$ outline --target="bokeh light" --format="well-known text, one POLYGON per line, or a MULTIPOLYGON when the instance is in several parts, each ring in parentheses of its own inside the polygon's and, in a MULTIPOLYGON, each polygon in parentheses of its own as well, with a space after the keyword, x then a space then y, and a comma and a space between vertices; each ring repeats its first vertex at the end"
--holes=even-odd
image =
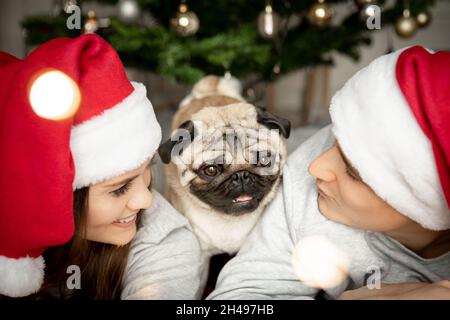
POLYGON ((69 76, 58 70, 52 69, 50 70, 41 71, 37 76, 33 78, 29 92, 29 101, 35 113, 42 118, 53 120, 61 120, 72 116, 78 109, 80 102, 80 93, 77 85, 69 76))
POLYGON ((299 279, 307 285, 316 288, 327 289, 335 287, 345 280, 348 274, 348 265, 347 256, 338 248, 332 243, 324 237, 318 236, 311 236, 300 240, 294 249, 292 261, 295 272, 299 279))

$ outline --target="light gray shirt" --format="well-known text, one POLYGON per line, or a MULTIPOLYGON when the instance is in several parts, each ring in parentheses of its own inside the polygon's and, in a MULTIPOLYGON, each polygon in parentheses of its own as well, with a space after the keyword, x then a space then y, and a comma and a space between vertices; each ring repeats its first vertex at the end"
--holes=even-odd
POLYGON ((299 280, 293 268, 292 256, 296 243, 310 236, 319 236, 328 240, 347 255, 349 264, 348 277, 341 284, 326 290, 327 298, 337 298, 346 290, 358 288, 367 284, 368 279, 377 272, 382 283, 422 282, 433 282, 450 278, 450 253, 431 259, 422 258, 395 240, 380 233, 358 230, 332 221, 323 216, 318 209, 315 179, 307 171, 309 164, 318 156, 335 142, 330 125, 317 133, 298 148, 289 158, 284 169, 283 182, 274 199, 268 207, 237 255, 224 267, 219 276, 216 288, 207 299, 314 299, 319 290, 309 286, 299 280))
POLYGON ((201 263, 201 254, 199 242, 193 233, 187 219, 177 211, 157 192, 153 190, 154 201, 151 207, 143 212, 142 225, 132 242, 126 270, 123 281, 122 299, 200 299, 203 288, 200 271, 201 263))

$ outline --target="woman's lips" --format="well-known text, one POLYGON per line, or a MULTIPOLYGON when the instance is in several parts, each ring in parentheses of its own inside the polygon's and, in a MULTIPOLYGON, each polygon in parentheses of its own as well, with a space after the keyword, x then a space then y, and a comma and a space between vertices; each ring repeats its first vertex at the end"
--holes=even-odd
POLYGON ((134 225, 135 222, 137 217, 137 213, 131 215, 121 219, 119 219, 113 222, 112 224, 119 227, 126 228, 131 226, 134 225))

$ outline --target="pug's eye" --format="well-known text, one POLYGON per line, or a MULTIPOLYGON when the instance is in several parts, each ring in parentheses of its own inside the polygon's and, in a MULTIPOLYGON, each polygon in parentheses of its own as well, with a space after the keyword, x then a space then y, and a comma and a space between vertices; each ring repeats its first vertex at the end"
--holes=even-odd
POLYGON ((272 160, 271 155, 270 153, 258 153, 258 165, 264 167, 266 167, 270 165, 272 160))
POLYGON ((221 172, 221 168, 217 165, 208 165, 203 168, 203 171, 206 176, 213 177, 217 175, 221 172))

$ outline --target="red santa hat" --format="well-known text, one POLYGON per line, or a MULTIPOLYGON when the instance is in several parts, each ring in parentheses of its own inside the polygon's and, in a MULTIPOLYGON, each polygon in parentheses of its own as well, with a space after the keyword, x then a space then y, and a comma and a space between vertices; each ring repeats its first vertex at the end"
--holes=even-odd
POLYGON ((28 295, 40 289, 44 276, 44 261, 41 255, 46 248, 68 242, 74 233, 73 202, 73 191, 105 180, 137 168, 154 154, 161 140, 161 130, 143 85, 128 80, 119 57, 112 47, 100 37, 95 35, 84 35, 74 39, 58 38, 43 44, 22 61, 5 53, 0 53, 0 286, 0 294, 15 297, 28 295), (69 96, 73 114, 65 117, 60 116, 58 109, 65 105, 69 96), (41 106, 53 106, 53 116, 38 115, 41 106), (64 82, 73 84, 73 90, 66 90, 64 82))
POLYGON ((427 228, 433 230, 445 230, 450 228, 450 58, 450 52, 441 51, 434 54, 418 45, 380 57, 353 76, 333 98, 331 103, 330 112, 333 124, 333 131, 344 153, 358 171, 364 181, 384 200, 398 211, 427 228))

